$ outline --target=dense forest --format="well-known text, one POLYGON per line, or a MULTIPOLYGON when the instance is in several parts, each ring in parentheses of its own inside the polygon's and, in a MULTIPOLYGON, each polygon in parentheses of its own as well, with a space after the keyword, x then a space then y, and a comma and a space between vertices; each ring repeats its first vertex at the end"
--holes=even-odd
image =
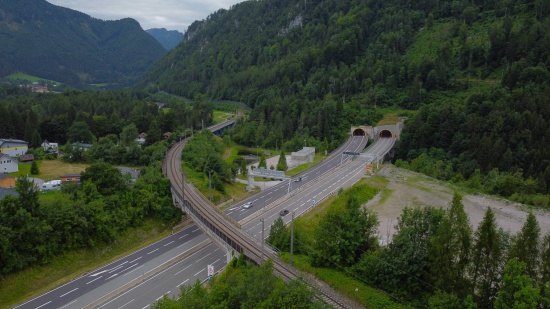
POLYGON ((241 125, 233 132, 232 139, 242 144, 274 147, 277 141, 308 137, 329 144, 332 149, 341 142, 350 126, 355 124, 374 125, 385 108, 407 109, 401 115, 409 116, 399 145, 397 157, 410 163, 421 156, 441 167, 429 174, 448 180, 482 182, 477 187, 525 202, 534 203, 524 195, 539 195, 538 203, 547 207, 550 187, 549 106, 545 101, 550 91, 550 32, 550 5, 544 0, 441 1, 431 0, 413 2, 401 0, 377 1, 285 0, 281 1, 246 1, 212 14, 205 20, 192 23, 185 35, 184 41, 148 71, 140 85, 151 91, 161 90, 188 97, 201 93, 209 97, 242 101, 254 109, 249 122, 241 125), (490 171, 503 179, 498 186, 488 183, 490 171), (516 183, 505 180, 516 179, 516 183))
POLYGON ((0 1, 0 63, 0 77, 19 72, 76 86, 91 84, 115 84, 119 87, 132 85, 148 67, 165 54, 165 49, 153 38, 145 32, 135 20, 127 18, 115 21, 103 21, 73 10, 53 5, 44 0, 20 0, 16 1, 0 1))
POLYGON ((145 31, 152 36, 167 50, 173 49, 176 46, 182 41, 184 34, 176 30, 168 30, 164 28, 152 28, 145 31))
MULTIPOLYGON (((464 208, 461 195, 456 192, 448 210, 426 207, 405 208, 396 224, 396 233, 389 244, 380 246, 377 236, 378 223, 377 214, 360 206, 373 197, 378 191, 370 186, 362 185, 342 192, 316 224, 300 219, 296 221, 294 235, 294 252, 305 256, 312 266, 330 268, 346 274, 350 278, 389 293, 393 301, 419 308, 454 308, 458 309, 487 308, 548 308, 550 304, 550 234, 542 235, 540 226, 534 214, 529 214, 522 228, 516 235, 512 235, 498 227, 493 211, 489 207, 482 221, 475 230, 471 226, 464 208)), ((285 227, 280 217, 272 226, 267 241, 278 249, 288 252, 290 247, 290 227, 285 227)), ((373 306, 376 300, 372 299, 373 307, 388 308, 382 305, 373 306)))

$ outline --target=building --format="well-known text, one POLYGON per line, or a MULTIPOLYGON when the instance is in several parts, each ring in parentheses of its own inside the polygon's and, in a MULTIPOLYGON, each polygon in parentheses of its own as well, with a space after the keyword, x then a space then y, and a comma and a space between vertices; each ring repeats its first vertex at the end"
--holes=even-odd
POLYGON ((73 149, 78 147, 80 149, 84 151, 86 151, 90 149, 93 145, 92 144, 82 143, 72 143, 72 147, 73 149))
POLYGON ((6 174, 0 174, 0 188, 11 188, 15 187, 16 183, 16 178, 10 175, 6 174))
POLYGON ((2 153, 0 153, 0 173, 10 173, 19 171, 18 168, 18 161, 10 156, 2 153))
POLYGON ((28 142, 22 141, 23 140, 7 139, 0 139, 0 153, 6 154, 13 157, 17 157, 22 155, 26 153, 28 149, 28 142))
POLYGON ((70 182, 80 182, 80 174, 69 174, 61 176, 61 180, 63 184, 70 182))
POLYGON ((10 195, 15 196, 19 196, 18 192, 9 189, 1 188, 0 189, 0 200, 2 200, 5 196, 10 195))
POLYGON ((41 145, 45 152, 49 152, 58 153, 59 149, 59 147, 58 143, 51 143, 46 140, 45 139, 41 145))
POLYGON ((26 163, 34 161, 35 159, 33 154, 26 154, 19 157, 19 162, 24 163, 26 163))
POLYGON ((293 161, 305 163, 309 162, 313 162, 315 154, 315 148, 313 147, 304 147, 304 148, 297 152, 292 152, 291 157, 293 161))

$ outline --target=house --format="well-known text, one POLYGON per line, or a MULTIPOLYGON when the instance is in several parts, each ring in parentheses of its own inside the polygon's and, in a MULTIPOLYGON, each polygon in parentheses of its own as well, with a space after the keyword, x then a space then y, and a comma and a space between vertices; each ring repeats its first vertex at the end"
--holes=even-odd
POLYGON ((0 188, 0 200, 2 200, 5 196, 10 195, 15 196, 19 196, 18 192, 17 192, 13 190, 2 188, 0 188))
POLYGON ((0 139, 0 153, 6 154, 13 157, 17 157, 26 153, 28 149, 28 142, 22 141, 23 140, 9 139, 0 139))
POLYGON ((93 145, 92 144, 80 143, 72 143, 72 145, 73 149, 78 147, 80 149, 84 151, 86 151, 90 149, 93 145))
POLYGON ((80 182, 80 174, 68 174, 61 176, 61 180, 64 185, 64 183, 73 182, 80 182))
POLYGON ((18 168, 18 161, 8 155, 1 153, 0 154, 0 173, 10 173, 19 171, 18 168))
POLYGON ((143 145, 145 143, 147 135, 146 133, 141 133, 135 140, 138 144, 143 145))
POLYGON ((35 161, 33 160, 35 159, 33 154, 26 154, 19 157, 19 162, 23 163, 35 161))
POLYGON ((41 145, 45 152, 49 152, 58 153, 59 147, 58 143, 51 143, 46 140, 45 139, 41 145))
POLYGON ((11 188, 15 187, 16 178, 10 175, 6 174, 0 174, 0 188, 11 188))

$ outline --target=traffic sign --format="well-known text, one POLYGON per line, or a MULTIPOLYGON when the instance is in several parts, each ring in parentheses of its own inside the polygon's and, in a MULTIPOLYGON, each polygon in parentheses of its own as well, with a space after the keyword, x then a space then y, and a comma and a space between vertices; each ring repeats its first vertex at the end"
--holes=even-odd
POLYGON ((211 278, 214 274, 214 266, 212 265, 208 265, 207 268, 208 274, 208 278, 211 278))

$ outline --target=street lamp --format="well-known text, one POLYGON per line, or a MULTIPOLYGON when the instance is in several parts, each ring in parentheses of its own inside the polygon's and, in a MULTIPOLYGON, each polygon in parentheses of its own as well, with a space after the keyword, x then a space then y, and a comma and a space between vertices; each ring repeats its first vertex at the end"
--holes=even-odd
POLYGON ((211 176, 212 170, 209 170, 209 188, 210 198, 210 202, 212 202, 212 178, 211 176))

